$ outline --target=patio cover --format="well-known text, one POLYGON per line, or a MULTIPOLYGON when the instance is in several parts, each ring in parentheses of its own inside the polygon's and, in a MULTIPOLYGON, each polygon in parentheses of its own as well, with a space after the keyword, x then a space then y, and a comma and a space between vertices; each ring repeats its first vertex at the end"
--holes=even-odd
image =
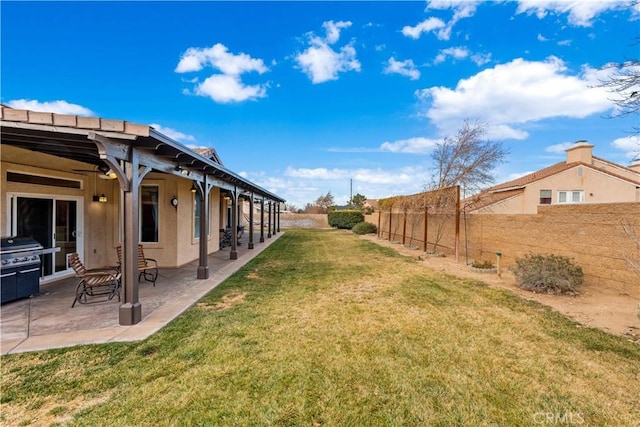
MULTIPOLYGON (((224 190, 232 199, 232 242, 236 244, 238 197, 249 197, 252 203, 256 196, 263 206, 265 202, 277 204, 284 203, 284 199, 264 189, 224 167, 216 156, 206 157, 177 142, 149 126, 116 120, 13 109, 5 106, 0 106, 0 138, 2 145, 10 145, 33 151, 92 164, 98 168, 106 166, 116 173, 123 196, 123 264, 122 268, 123 300, 119 314, 121 326, 138 323, 141 319, 141 305, 138 298, 137 246, 139 242, 138 229, 138 194, 140 183, 149 172, 154 171, 188 178, 194 182, 202 203, 201 228, 206 236, 208 232, 209 192, 215 186, 224 190)), ((198 278, 208 279, 207 239, 200 239, 198 278)), ((232 259, 235 245, 231 252, 232 259)))

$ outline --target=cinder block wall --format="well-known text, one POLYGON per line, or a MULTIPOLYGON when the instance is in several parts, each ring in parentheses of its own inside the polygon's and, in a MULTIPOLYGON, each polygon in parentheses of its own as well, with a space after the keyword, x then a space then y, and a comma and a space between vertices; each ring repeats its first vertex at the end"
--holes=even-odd
MULTIPOLYGON (((640 253, 621 227, 623 223, 634 224, 637 232, 640 237, 640 203, 621 203, 623 204, 557 205, 540 207, 537 215, 467 215, 467 225, 469 256, 474 258, 495 260, 495 252, 501 252, 504 265, 513 265, 516 259, 530 253, 544 253, 571 257, 581 266, 585 275, 585 282, 595 285, 602 283, 619 287, 622 293, 637 288, 640 278, 627 264, 625 256, 630 256, 640 260, 640 253)), ((464 252, 464 226, 461 225, 461 240, 464 252)))
MULTIPOLYGON (((634 224, 636 232, 640 237, 640 203, 618 203, 614 204, 585 204, 541 206, 537 214, 511 215, 489 214, 468 214, 460 218, 460 259, 496 261, 496 252, 502 253, 502 266, 514 265, 516 259, 530 253, 561 255, 571 257, 584 271, 586 283, 593 285, 604 284, 620 288, 620 292, 631 292, 636 294, 640 278, 628 265, 625 256, 640 259, 640 253, 621 227, 623 223, 634 224)), ((445 219, 430 215, 428 221, 428 250, 432 250, 437 224, 441 221, 446 221, 445 231, 437 250, 453 256, 455 240, 455 223, 452 214, 445 219)), ((411 233, 412 245, 422 249, 424 238, 424 215, 420 213, 407 216, 405 244, 409 244, 411 233), (409 226, 414 221, 415 227, 409 226)), ((401 212, 393 212, 391 221, 392 227, 392 240, 402 242, 402 233, 405 214, 401 212)), ((389 212, 380 212, 381 238, 388 238, 389 212)))

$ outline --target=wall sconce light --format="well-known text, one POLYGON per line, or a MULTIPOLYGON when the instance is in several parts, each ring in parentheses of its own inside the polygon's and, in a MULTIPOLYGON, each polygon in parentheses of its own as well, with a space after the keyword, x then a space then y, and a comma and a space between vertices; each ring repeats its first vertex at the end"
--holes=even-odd
POLYGON ((178 200, 176 196, 174 196, 170 201, 171 205, 175 208, 177 208, 178 204, 178 200))
POLYGON ((105 203, 108 201, 107 197, 104 193, 99 196, 98 195, 94 195, 92 199, 95 202, 105 203))
POLYGON ((104 174, 110 179, 115 179, 117 178, 117 174, 111 169, 110 169, 104 174))
POLYGON ((194 182, 192 182, 192 185, 190 191, 195 194, 197 191, 197 189, 194 182))

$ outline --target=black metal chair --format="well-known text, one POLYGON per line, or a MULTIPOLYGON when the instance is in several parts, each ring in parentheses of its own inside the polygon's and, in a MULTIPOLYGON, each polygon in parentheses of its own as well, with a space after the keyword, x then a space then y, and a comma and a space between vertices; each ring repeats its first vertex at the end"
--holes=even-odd
POLYGON ((86 269, 80 259, 78 253, 72 253, 69 257, 69 261, 77 277, 81 279, 76 288, 76 292, 72 308, 75 306, 76 302, 84 304, 109 301, 116 295, 120 302, 120 272, 115 268, 110 268, 86 269), (87 297, 96 297, 103 296, 104 298, 94 300, 87 297))

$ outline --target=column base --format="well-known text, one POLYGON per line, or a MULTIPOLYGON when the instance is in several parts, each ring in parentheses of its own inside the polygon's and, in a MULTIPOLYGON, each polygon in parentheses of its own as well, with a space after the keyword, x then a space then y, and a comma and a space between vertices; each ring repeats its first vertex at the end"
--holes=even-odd
POLYGON ((124 326, 135 325, 141 321, 141 302, 135 303, 127 303, 120 305, 119 310, 119 325, 124 326))
POLYGON ((208 279, 209 277, 209 270, 208 266, 199 266, 198 268, 197 275, 197 279, 208 279))
POLYGON ((264 243, 265 239, 264 240, 264 236, 261 236, 259 240, 260 243, 264 243))
POLYGON ((238 258, 238 252, 236 251, 231 251, 230 254, 230 260, 237 260, 238 258))
POLYGON ((248 249, 254 249, 254 244, 253 242, 249 242, 248 245, 248 249))

